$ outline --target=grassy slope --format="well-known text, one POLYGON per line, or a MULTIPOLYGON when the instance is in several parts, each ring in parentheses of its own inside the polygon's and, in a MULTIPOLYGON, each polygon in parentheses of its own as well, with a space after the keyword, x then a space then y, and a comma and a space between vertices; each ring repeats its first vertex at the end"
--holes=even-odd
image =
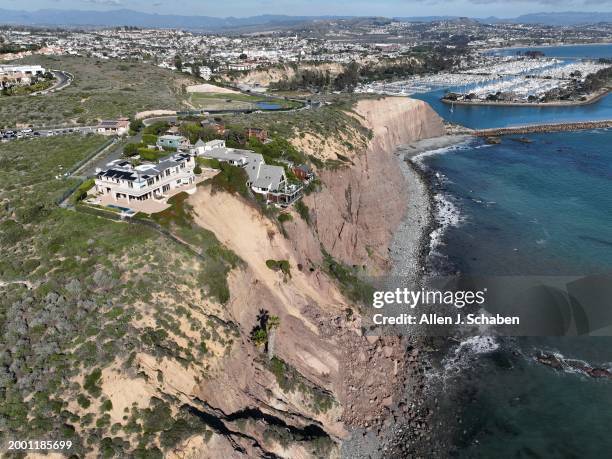
MULTIPOLYGON (((193 291, 208 295, 210 274, 220 268, 225 275, 226 267, 217 261, 211 264, 194 258, 192 254, 153 230, 143 227, 114 222, 56 207, 55 200, 74 181, 54 178, 57 173, 81 159, 106 140, 100 137, 69 137, 16 141, 1 146, 0 153, 0 270, 0 281, 28 280, 34 284, 32 290, 16 283, 0 287, 0 386, 4 401, 0 405, 1 442, 15 438, 72 440, 75 445, 71 451, 80 455, 97 450, 112 452, 133 451, 138 442, 155 457, 162 457, 153 444, 162 435, 164 448, 170 447, 190 432, 206 430, 200 422, 182 411, 171 415, 168 401, 154 400, 147 409, 132 408, 124 417, 124 421, 111 426, 105 408, 109 406, 104 392, 100 390, 98 371, 116 361, 129 362, 138 351, 176 360, 186 367, 198 367, 199 374, 206 375, 206 366, 214 356, 209 350, 213 339, 228 351, 236 333, 202 319, 193 291), (137 325, 144 314, 152 318, 152 325, 137 325), (189 338, 179 320, 189 323, 189 338), (82 407, 74 404, 78 397, 82 407)), ((216 240, 207 236, 207 252, 222 249, 216 240)), ((218 275, 215 280, 225 282, 224 276, 218 275)))
POLYGON ((68 87, 56 93, 38 96, 8 96, 0 97, 0 127, 15 127, 18 123, 31 124, 36 127, 61 125, 72 122, 91 123, 97 119, 131 115, 137 112, 152 109, 178 109, 183 105, 182 84, 189 84, 189 76, 180 74, 148 64, 127 62, 116 60, 97 60, 93 58, 64 56, 58 57, 30 56, 18 62, 41 64, 48 68, 59 69, 71 72, 75 77, 74 82, 68 87))
POLYGON ((228 123, 243 126, 252 126, 266 128, 271 135, 278 135, 288 139, 299 133, 310 133, 325 136, 336 136, 340 132, 357 131, 367 136, 368 131, 358 120, 345 113, 351 111, 354 100, 348 98, 340 102, 336 102, 330 105, 319 108, 289 112, 270 112, 263 114, 256 113, 235 115, 225 117, 228 123))

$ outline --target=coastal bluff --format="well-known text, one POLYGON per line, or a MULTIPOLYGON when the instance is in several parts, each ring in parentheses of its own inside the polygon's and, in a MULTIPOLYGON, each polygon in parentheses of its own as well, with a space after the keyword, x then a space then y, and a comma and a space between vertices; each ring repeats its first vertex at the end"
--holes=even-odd
POLYGON ((355 151, 350 158, 351 164, 338 170, 323 170, 318 173, 324 186, 321 192, 306 197, 306 202, 313 213, 313 221, 319 238, 326 250, 333 256, 350 265, 366 266, 369 273, 375 274, 387 270, 390 266, 388 250, 395 231, 404 217, 410 198, 407 191, 406 180, 401 171, 394 153, 397 146, 426 138, 442 136, 446 133, 443 121, 428 104, 422 101, 403 97, 386 97, 381 99, 368 99, 359 101, 354 108, 354 115, 371 130, 372 135, 365 151, 355 151))

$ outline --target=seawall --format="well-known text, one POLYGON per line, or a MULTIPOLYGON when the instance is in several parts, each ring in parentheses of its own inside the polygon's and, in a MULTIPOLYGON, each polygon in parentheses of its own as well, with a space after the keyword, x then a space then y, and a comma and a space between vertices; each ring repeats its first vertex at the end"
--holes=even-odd
POLYGON ((591 121, 579 122, 561 123, 541 124, 521 126, 502 128, 495 128, 479 130, 473 132, 473 135, 479 137, 488 137, 505 135, 526 134, 533 133, 556 132, 583 130, 599 129, 612 127, 612 120, 603 120, 601 121, 591 121))

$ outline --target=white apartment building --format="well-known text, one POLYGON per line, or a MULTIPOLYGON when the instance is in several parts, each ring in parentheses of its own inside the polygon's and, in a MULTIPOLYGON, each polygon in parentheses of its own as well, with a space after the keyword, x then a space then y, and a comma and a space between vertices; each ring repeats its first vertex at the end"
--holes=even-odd
POLYGON ((32 83, 34 77, 41 77, 45 74, 46 69, 39 65, 2 65, 0 68, 0 87, 9 86, 15 84, 27 85, 32 83))

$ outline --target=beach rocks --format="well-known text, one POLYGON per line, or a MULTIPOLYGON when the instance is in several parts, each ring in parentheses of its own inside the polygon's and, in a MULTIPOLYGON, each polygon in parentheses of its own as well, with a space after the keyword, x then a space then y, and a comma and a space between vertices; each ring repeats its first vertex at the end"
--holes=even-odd
POLYGON ((603 378, 612 379, 612 371, 606 368, 596 367, 591 366, 585 362, 577 360, 567 359, 564 358, 551 353, 545 353, 541 352, 534 357, 540 363, 546 365, 557 370, 576 372, 576 371, 593 378, 603 378))

